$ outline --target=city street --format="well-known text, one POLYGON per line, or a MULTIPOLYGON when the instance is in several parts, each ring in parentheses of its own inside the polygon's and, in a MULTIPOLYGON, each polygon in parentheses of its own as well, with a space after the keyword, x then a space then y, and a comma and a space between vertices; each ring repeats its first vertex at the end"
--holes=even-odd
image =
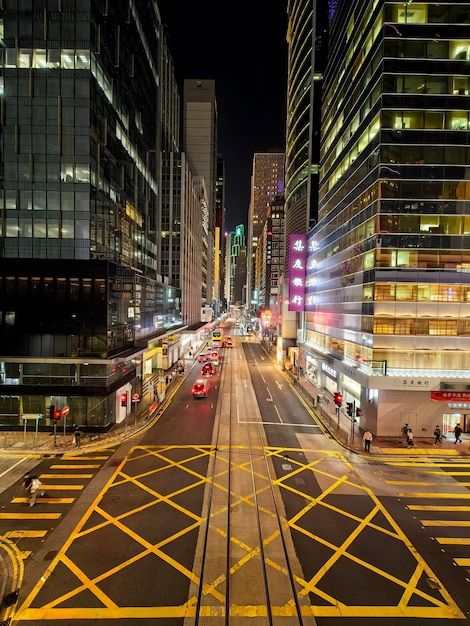
POLYGON ((171 403, 155 425, 120 447, 45 460, 35 469, 49 493, 37 502, 33 518, 17 483, 2 494, 2 535, 14 548, 25 569, 13 624, 94 623, 150 624, 160 619, 169 626, 240 624, 335 625, 386 624, 458 624, 470 611, 468 572, 470 554, 469 489, 470 462, 463 457, 362 456, 337 445, 256 341, 235 336, 233 349, 225 351, 207 398, 193 399, 190 392, 201 366, 195 362, 171 403))

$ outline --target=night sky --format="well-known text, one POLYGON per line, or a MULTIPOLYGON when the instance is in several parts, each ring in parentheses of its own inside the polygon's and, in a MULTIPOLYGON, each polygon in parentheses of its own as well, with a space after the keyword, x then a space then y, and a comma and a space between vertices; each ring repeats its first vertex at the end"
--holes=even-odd
POLYGON ((224 157, 226 180, 226 230, 233 230, 238 223, 246 224, 250 195, 250 182, 253 154, 275 148, 283 150, 285 145, 286 66, 287 56, 286 31, 286 4, 284 0, 237 0, 231 3, 215 0, 158 0, 158 5, 166 30, 167 41, 174 61, 176 76, 182 92, 182 81, 186 78, 215 79, 218 112, 219 152, 224 157))

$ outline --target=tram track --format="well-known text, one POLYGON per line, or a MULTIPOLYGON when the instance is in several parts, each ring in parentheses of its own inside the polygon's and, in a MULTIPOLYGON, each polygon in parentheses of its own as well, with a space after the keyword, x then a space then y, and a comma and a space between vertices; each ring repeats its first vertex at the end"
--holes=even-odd
POLYGON ((229 626, 237 623, 237 618, 256 618, 256 626, 274 626, 281 624, 305 626, 316 623, 306 607, 303 613, 299 598, 300 586, 295 582, 302 578, 295 553, 280 494, 276 492, 274 467, 266 452, 265 434, 246 361, 236 361, 237 349, 227 355, 222 370, 219 400, 213 434, 214 455, 208 470, 209 480, 202 514, 206 521, 205 527, 199 538, 194 573, 198 572, 198 582, 193 589, 196 599, 194 617, 184 623, 196 626, 208 623, 229 626))

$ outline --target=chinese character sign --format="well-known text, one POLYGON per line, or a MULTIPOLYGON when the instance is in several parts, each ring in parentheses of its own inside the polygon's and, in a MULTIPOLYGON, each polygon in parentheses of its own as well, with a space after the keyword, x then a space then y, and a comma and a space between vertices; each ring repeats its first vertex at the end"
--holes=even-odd
POLYGON ((295 234, 290 236, 289 247, 290 247, 289 288, 289 311, 294 311, 299 312, 305 310, 305 288, 306 266, 306 234, 295 234))

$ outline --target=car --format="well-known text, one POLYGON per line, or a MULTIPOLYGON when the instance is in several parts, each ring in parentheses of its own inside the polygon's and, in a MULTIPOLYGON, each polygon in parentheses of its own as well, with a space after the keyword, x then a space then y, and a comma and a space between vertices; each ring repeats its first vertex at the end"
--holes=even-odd
POLYGON ((232 348, 233 346, 232 340, 227 340, 226 345, 227 348, 232 348))
POLYGON ((211 376, 215 374, 216 372, 215 368, 213 367, 212 363, 205 363, 202 368, 201 371, 201 375, 204 376, 211 376))
POLYGON ((207 355, 204 353, 199 355, 198 356, 197 358, 198 362, 203 363, 207 361, 207 355))
POLYGON ((207 379, 199 379, 194 382, 192 389, 192 394, 194 398, 201 397, 207 397, 208 393, 210 389, 210 381, 207 379))

